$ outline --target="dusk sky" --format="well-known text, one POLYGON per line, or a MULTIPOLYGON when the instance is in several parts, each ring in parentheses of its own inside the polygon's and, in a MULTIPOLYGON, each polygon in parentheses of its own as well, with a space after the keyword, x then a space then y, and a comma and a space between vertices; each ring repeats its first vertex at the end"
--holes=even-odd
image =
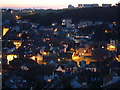
POLYGON ((97 3, 101 5, 102 3, 107 4, 113 4, 113 5, 119 2, 120 0, 0 0, 0 6, 4 8, 14 8, 18 9, 19 8, 37 8, 48 9, 52 8, 50 9, 58 9, 65 8, 70 4, 71 4, 76 7, 79 5, 77 4, 93 4, 97 3))

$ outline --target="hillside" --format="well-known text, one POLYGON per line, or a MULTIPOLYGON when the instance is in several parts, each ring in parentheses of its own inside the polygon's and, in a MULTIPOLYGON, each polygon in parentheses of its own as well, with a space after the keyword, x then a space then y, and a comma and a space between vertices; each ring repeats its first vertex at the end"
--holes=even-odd
POLYGON ((100 8, 84 8, 74 9, 70 9, 54 10, 35 10, 32 14, 28 13, 16 13, 9 15, 8 14, 8 13, 3 14, 3 19, 7 18, 8 20, 11 17, 15 17, 15 15, 19 15, 20 16, 24 19, 28 19, 30 21, 34 22, 38 22, 42 25, 49 25, 53 22, 59 22, 60 24, 61 20, 61 19, 66 18, 72 18, 72 19, 74 23, 78 23, 81 20, 94 20, 92 21, 96 20, 95 21, 97 20, 110 22, 108 21, 120 21, 120 7, 116 7, 104 8, 98 7, 100 8))
POLYGON ((61 19, 66 18, 72 18, 74 23, 77 23, 81 20, 91 20, 95 21, 94 20, 106 21, 110 22, 108 21, 118 21, 119 19, 120 14, 119 11, 120 13, 120 8, 118 7, 113 7, 109 8, 90 8, 74 9, 66 9, 59 13, 57 13, 57 11, 47 13, 44 15, 43 15, 40 13, 35 14, 26 16, 22 18, 24 18, 34 22, 38 22, 43 25, 44 25, 52 24, 50 23, 56 21, 59 22, 61 21, 61 19))

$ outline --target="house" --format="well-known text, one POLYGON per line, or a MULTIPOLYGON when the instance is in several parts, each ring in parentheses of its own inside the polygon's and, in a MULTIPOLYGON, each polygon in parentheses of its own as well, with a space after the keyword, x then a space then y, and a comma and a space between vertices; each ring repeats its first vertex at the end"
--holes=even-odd
POLYGON ((86 66, 86 70, 90 70, 92 72, 98 72, 99 70, 94 64, 90 64, 86 66))
POLYGON ((102 4, 102 7, 111 7, 112 4, 102 4))
POLYGON ((78 4, 78 8, 90 8, 95 7, 99 7, 99 5, 97 4, 78 4))
POLYGON ((60 66, 55 70, 58 71, 65 72, 65 69, 60 66))
POLYGON ((7 64, 10 64, 8 63, 14 59, 14 58, 18 58, 18 54, 16 53, 11 53, 7 54, 7 64))
POLYGON ((68 9, 73 9, 76 8, 72 5, 68 5, 68 9))
POLYGON ((42 64, 41 63, 43 60, 43 56, 38 54, 36 55, 34 57, 34 55, 29 58, 32 59, 38 63, 38 64, 42 64))

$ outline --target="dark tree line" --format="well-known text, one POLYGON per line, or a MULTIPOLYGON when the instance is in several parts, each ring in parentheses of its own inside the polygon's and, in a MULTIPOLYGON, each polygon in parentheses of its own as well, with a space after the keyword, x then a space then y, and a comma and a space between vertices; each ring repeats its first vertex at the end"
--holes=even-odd
POLYGON ((50 12, 44 15, 43 15, 40 13, 35 14, 22 17, 25 19, 27 19, 33 22, 38 22, 42 25, 49 25, 53 22, 57 21, 59 24, 61 21, 61 19, 66 18, 72 18, 73 22, 76 23, 77 23, 82 20, 90 20, 97 21, 95 20, 108 21, 119 21, 120 17, 120 12, 119 14, 120 8, 120 7, 112 7, 108 8, 91 8, 75 9, 71 9, 63 10, 62 12, 58 13, 57 11, 53 12, 50 12))

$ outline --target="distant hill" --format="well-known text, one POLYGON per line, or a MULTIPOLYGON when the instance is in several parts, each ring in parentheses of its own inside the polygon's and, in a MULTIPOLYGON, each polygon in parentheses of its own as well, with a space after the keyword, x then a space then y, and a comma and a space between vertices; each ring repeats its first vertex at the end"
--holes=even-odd
POLYGON ((95 21, 94 20, 106 21, 110 22, 108 21, 119 21, 120 19, 120 7, 112 7, 102 8, 98 7, 100 8, 87 8, 71 9, 67 9, 63 10, 60 12, 56 11, 47 13, 43 15, 41 14, 43 13, 38 13, 33 15, 29 15, 22 18, 24 18, 34 22, 38 22, 42 25, 48 25, 55 21, 59 22, 62 20, 60 19, 67 18, 72 18, 74 23, 77 23, 81 20, 91 20, 95 21))
MULTIPOLYGON (((99 7, 97 8, 83 8, 69 9, 55 10, 49 9, 51 10, 36 10, 32 13, 34 14, 24 13, 17 13, 17 15, 19 15, 24 19, 28 19, 30 21, 35 22, 39 22, 41 26, 42 25, 49 25, 53 22, 59 22, 60 24, 61 20, 61 19, 66 18, 72 18, 73 22, 76 23, 77 23, 82 20, 94 20, 92 21, 96 20, 95 21, 97 20, 110 22, 108 21, 118 21, 116 22, 120 21, 120 7, 107 7, 105 8, 99 7)), ((10 18, 10 17, 7 16, 11 16, 9 15, 3 14, 3 19, 7 17, 10 18)), ((13 17, 15 17, 14 14, 13 17)))

